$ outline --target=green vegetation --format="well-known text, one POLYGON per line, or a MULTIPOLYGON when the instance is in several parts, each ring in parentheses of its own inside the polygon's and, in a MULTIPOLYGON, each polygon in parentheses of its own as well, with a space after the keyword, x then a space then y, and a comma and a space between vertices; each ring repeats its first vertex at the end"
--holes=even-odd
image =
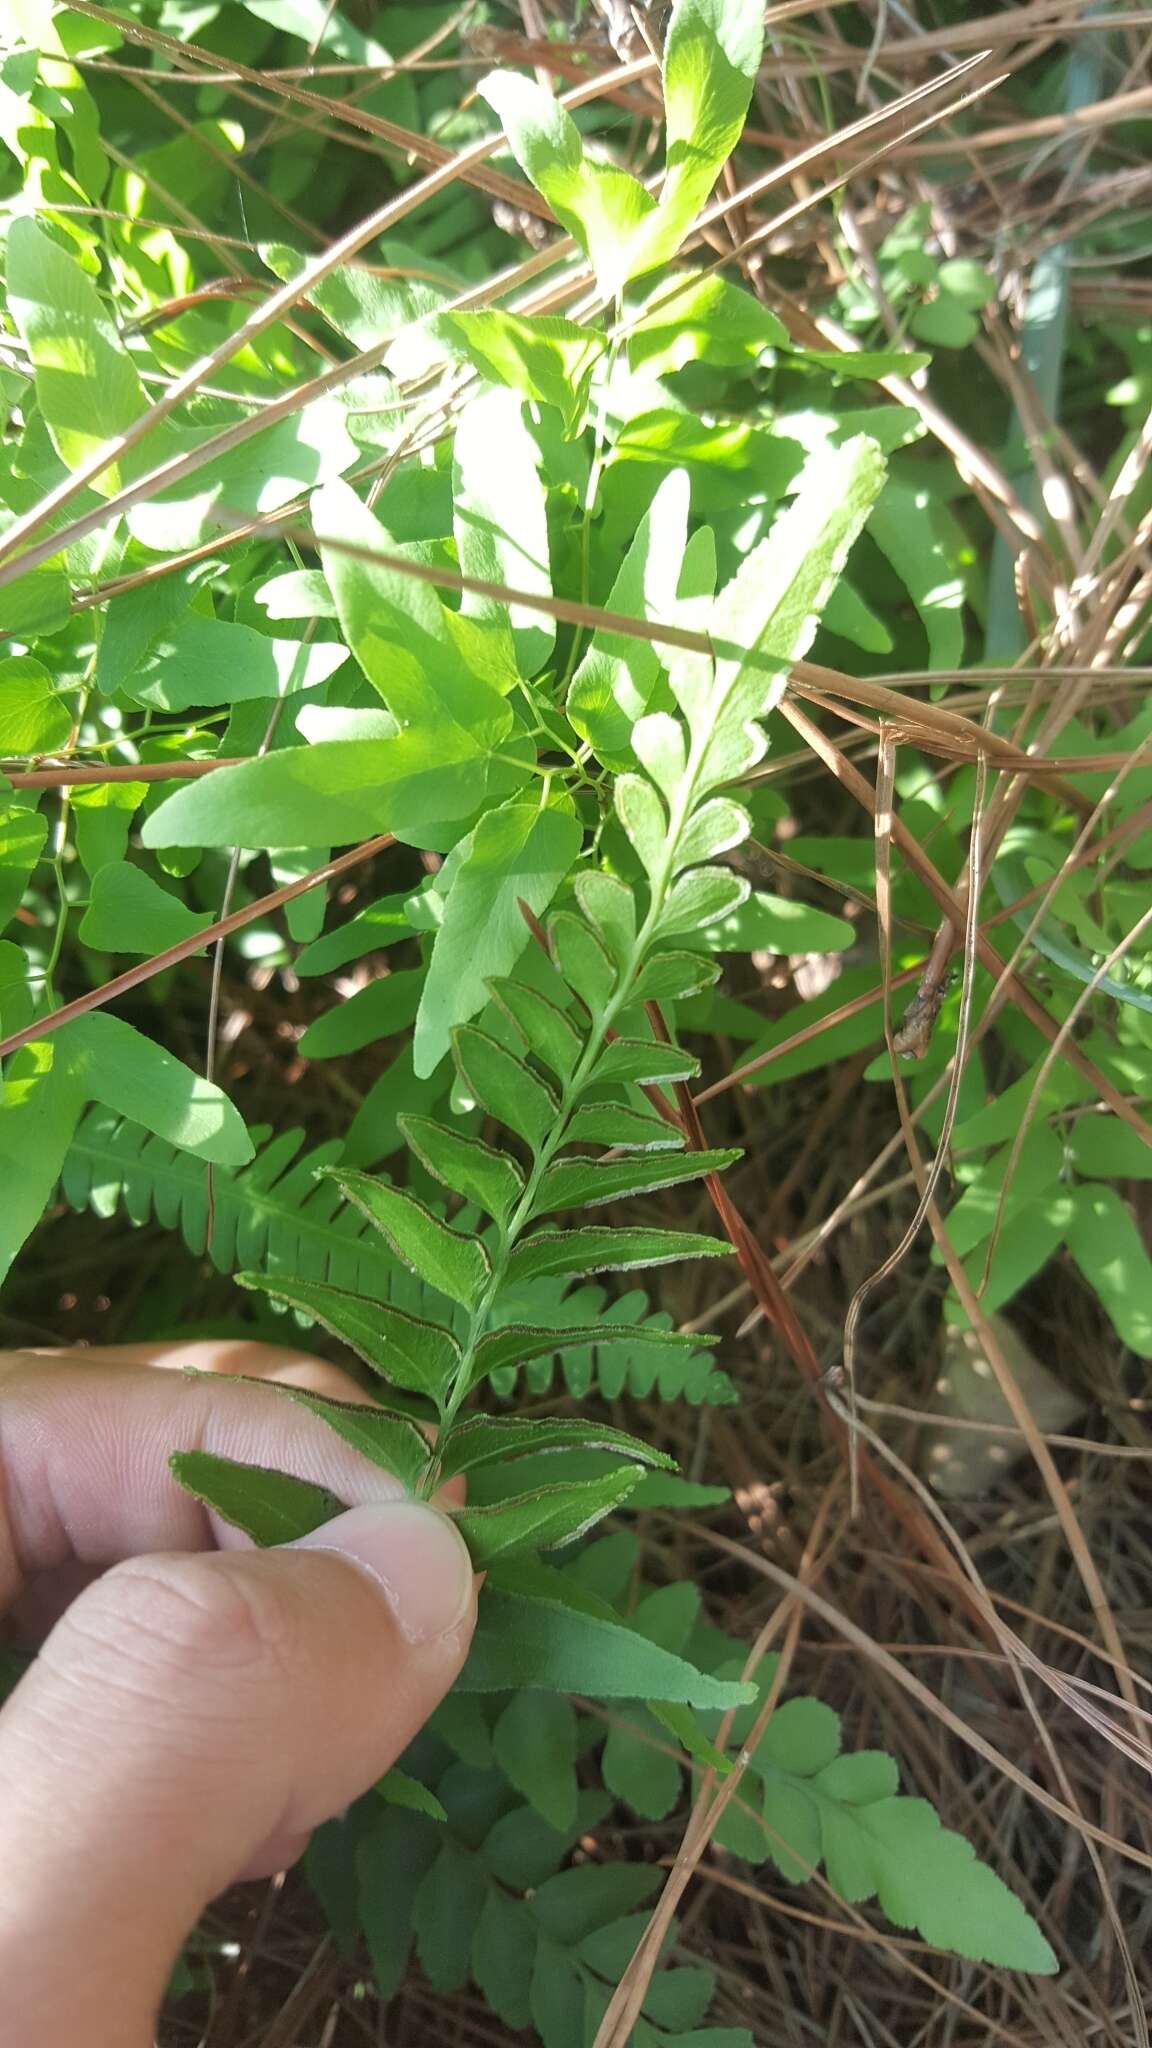
MULTIPOLYGON (((731 2048, 760 2038, 668 1904, 661 1949, 630 1965, 663 1877, 650 1832, 692 1807, 690 1851, 860 1927, 890 1924, 971 1962, 1048 1975, 1079 1938, 1001 1881, 996 1824, 949 1800, 922 1747, 900 1764, 793 1676, 793 1655, 701 1603, 720 1551, 660 1559, 689 1516, 757 1536, 756 1484, 707 1452, 729 1418, 763 1411, 761 1371, 809 1382, 771 1484, 829 1485, 774 1586, 794 1627, 830 1520, 853 1546, 852 1508, 915 1563, 907 1640, 955 1622, 978 1655, 1025 1656, 954 1531, 872 1423, 886 1289, 932 1307, 931 1344, 971 1334, 1010 1428, 1030 1425, 995 1311, 1027 1313, 1030 1286, 1064 1288, 1106 1360, 1088 1398, 1121 1407, 1152 1350, 1152 1269, 1136 1207, 1152 1154, 1152 868, 1147 301, 1105 320, 1074 292, 1075 263, 1119 265, 1147 239, 1147 210, 1060 211, 1034 263, 957 228, 945 180, 986 118, 992 61, 963 71, 965 9, 936 8, 930 89, 901 110, 903 140, 944 123, 939 162, 866 188, 867 129, 785 176, 766 110, 760 0, 674 0, 656 61, 619 71, 587 8, 547 14, 562 101, 514 9, 156 0, 10 0, 1 38, 0 516, 0 1256, 12 1341, 43 1341, 37 1276, 71 1274, 72 1246, 161 1241, 168 1278, 121 1319, 126 1335, 163 1335, 209 1284, 203 1327, 301 1338, 341 1358, 372 1405, 283 1390, 421 1496, 465 1474, 457 1521, 486 1583, 469 1667, 403 1766, 314 1839, 307 1872, 343 1952, 392 1997, 414 1957, 437 1995, 473 1983, 497 2021, 560 2048, 628 2040, 731 2048), (803 1232, 785 1205, 852 1096, 885 1123, 874 1151, 841 1147, 803 1232), (836 261, 818 292, 789 233, 815 221, 836 261), (788 1284, 836 1241, 830 1313, 788 1284), (882 1235, 837 1248, 879 1200, 882 1235), (638 1987, 626 2037, 613 1992, 638 1987), (768 1132, 786 1203, 765 1184, 768 1132)), ((1077 130, 1042 127, 1109 91, 1128 25, 1004 58, 1071 191, 1077 130)), ((181 1483, 262 1543, 306 1533, 341 1505, 305 1481, 189 1452, 173 1460, 181 1483)), ((1070 1822, 1068 1784, 1036 1763, 1036 1830, 1070 1822)), ((1124 164, 1148 144, 1147 104, 1117 111, 1124 164)), ((862 68, 873 17, 850 7, 837 30, 862 68)), ((811 72, 802 21, 768 51, 811 72)), ((987 1762, 1017 1753, 969 1703, 987 1762)), ((878 107, 898 98, 899 62, 878 51, 878 107)), ((822 79, 828 133, 845 109, 822 79)))

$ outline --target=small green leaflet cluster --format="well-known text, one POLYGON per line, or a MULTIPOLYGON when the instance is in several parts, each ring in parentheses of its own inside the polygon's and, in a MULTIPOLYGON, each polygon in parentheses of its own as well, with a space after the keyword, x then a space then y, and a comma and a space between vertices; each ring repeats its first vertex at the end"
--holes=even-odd
POLYGON ((758 0, 678 0, 669 20, 663 55, 663 88, 666 122, 665 176, 659 202, 630 174, 588 155, 574 121, 542 88, 515 74, 495 73, 479 87, 499 116, 520 165, 591 258, 602 293, 616 299, 628 281, 663 264, 676 254, 740 135, 759 66, 763 44, 763 10, 758 0))
MULTIPOLYGON (((835 1894, 852 1905, 874 1900, 895 1925, 913 1929, 934 1946, 992 1965, 1046 1974, 1057 1968, 1055 1956, 1030 1915, 962 1837, 943 1828, 928 1801, 899 1795, 897 1763, 881 1750, 841 1751, 840 1717, 820 1700, 798 1696, 776 1707, 716 1831, 716 1844, 757 1866, 769 1861, 788 1884, 808 1883, 822 1867, 835 1894)), ((694 1763, 727 1777, 759 1711, 757 1701, 737 1709, 724 1755, 707 1738, 719 1730, 720 1714, 634 1699, 615 1700, 602 1716, 579 1715, 567 1700, 515 1695, 505 1702, 451 1700, 432 1726, 472 1768, 497 1769, 540 1818, 539 1837, 566 1840, 583 1825, 586 1798, 578 1765, 596 1751, 606 1791, 642 1820, 662 1821, 680 1805, 685 1767, 694 1763)), ((636 1637, 720 1674, 741 1669, 740 1647, 701 1620, 699 1590, 679 1582, 645 1593, 627 1617, 636 1637)), ((622 1530, 585 1548, 565 1571, 567 1579, 612 1600, 625 1600, 637 1566, 637 1543, 632 1531, 622 1530)), ((430 1787, 429 1753, 418 1744, 406 1761, 430 1787)), ((770 1684, 777 1660, 768 1657, 757 1676, 761 1695, 770 1684)))
MULTIPOLYGON (((874 1899, 897 1926, 916 1930, 927 1942, 982 1963, 1046 1974, 1058 1969, 1056 1957, 1032 1917, 993 1871, 978 1860, 965 1838, 942 1827, 934 1808, 924 1799, 898 1795, 898 1764, 883 1750, 841 1751, 840 1717, 822 1701, 800 1696, 775 1709, 744 1777, 750 1798, 731 1803, 717 1830, 717 1842, 756 1864, 770 1859, 785 1880, 801 1884, 823 1867, 834 1893, 852 1905, 874 1899)), ((739 1719, 746 1725, 750 1710, 742 1709, 739 1719)))
MULTIPOLYGON (((307 1872, 349 1954, 363 1929, 378 1990, 385 2000, 400 1989, 413 1953, 431 1987, 444 1994, 474 1982, 492 2013, 509 2029, 531 2028, 545 2048, 589 2048, 613 1990, 645 1926, 661 1874, 650 1865, 586 1863, 564 1868, 576 1842, 606 1818, 611 1801, 597 1790, 582 1791, 572 1823, 556 1829, 520 1800, 494 1757, 515 1732, 505 1708, 491 1733, 486 1721, 450 1722, 441 1715, 408 1757, 444 1818, 439 1824, 424 1811, 396 1811, 362 1800, 346 1819, 319 1830, 308 1853, 307 1872)), ((646 2048, 752 2048, 747 2030, 702 2025, 715 1990, 715 1972, 675 1950, 655 1976, 632 2040, 646 2048)))
MULTIPOLYGON (((659 1875, 649 1866, 584 1864, 562 1871, 574 1845, 605 1821, 612 1798, 643 1820, 661 1820, 680 1802, 686 1748, 697 1763, 727 1775, 758 1711, 755 1701, 738 1711, 726 1756, 702 1732, 720 1717, 619 1699, 601 1717, 578 1713, 567 1700, 511 1692, 483 1699, 455 1693, 378 1791, 402 1812, 385 1813, 373 1794, 315 1837, 306 1868, 338 1935, 350 1950, 363 1929, 380 1994, 389 1998, 402 1981, 412 1953, 434 1989, 455 1990, 471 1978, 496 2016, 511 2028, 533 2026, 546 2048, 586 2048, 643 1928, 659 1875), (604 1790, 586 1783, 596 1754, 604 1790)), ((720 1825, 717 1845, 757 1866, 770 1859, 787 1884, 807 1882, 822 1865, 838 1897, 856 1905, 874 1899, 895 1923, 973 1960, 1047 1975, 1056 1961, 1035 1923, 963 1839, 943 1829, 927 1801, 898 1796, 896 1765, 880 1751, 840 1754, 839 1718, 818 1701, 798 1697, 777 1708, 720 1825)), ((747 2035, 702 2028, 715 1986, 714 1974, 678 1946, 673 1926, 635 2037, 653 2048, 671 2034, 705 2048, 743 2048, 747 2035)), ((676 1583, 645 1594, 628 1616, 635 1637, 714 1669, 739 1668, 739 1646, 701 1620, 696 1588, 676 1583)), ((563 1572, 571 1587, 623 1600, 637 1567, 637 1540, 624 1530, 586 1546, 563 1572)), ((760 1671, 761 1690, 771 1682, 773 1658, 760 1671)))

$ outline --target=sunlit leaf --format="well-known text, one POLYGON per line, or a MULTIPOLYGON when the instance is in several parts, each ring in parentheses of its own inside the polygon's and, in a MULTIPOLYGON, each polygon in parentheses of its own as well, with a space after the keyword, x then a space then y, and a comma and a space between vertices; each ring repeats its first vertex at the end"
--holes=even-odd
POLYGON ((478 1239, 458 1233, 439 1220, 410 1195, 364 1173, 334 1166, 325 1171, 379 1230, 400 1258, 436 1289, 469 1309, 476 1306, 492 1274, 487 1252, 478 1239))
POLYGON ((633 369, 645 368, 650 375, 662 377, 697 359, 722 366, 737 366, 758 359, 768 347, 788 347, 788 334, 780 319, 750 293, 712 273, 697 279, 678 278, 658 289, 629 333, 628 359, 633 369))
MULTIPOLYGON (((61 459, 72 470, 89 460, 104 443, 119 436, 146 411, 147 400, 136 369, 94 285, 78 262, 28 216, 17 216, 9 227, 7 241, 7 304, 34 366, 39 407, 61 459)), ((126 476, 120 464, 114 462, 96 481, 95 488, 106 497, 119 489, 126 476)), ((147 449, 152 462, 161 458, 154 435, 147 449)))
MULTIPOLYGON (((31 656, 10 656, 0 661, 0 755, 13 756, 48 754, 58 751, 68 739, 73 727, 73 714, 67 703, 56 694, 49 671, 31 656)), ((5 620, 3 629, 12 633, 16 629, 5 620)))
POLYGON ((555 315, 520 316, 503 309, 490 308, 480 312, 445 312, 437 322, 437 333, 462 352, 486 376, 540 402, 555 406, 561 412, 567 433, 577 432, 586 411, 592 372, 606 345, 603 334, 555 315))
POLYGON ((545 1084, 496 1040, 472 1025, 465 1025, 453 1034, 453 1051, 462 1080, 475 1100, 535 1148, 540 1145, 556 1120, 556 1102, 545 1084))
POLYGON ((578 127, 564 108, 540 86, 517 74, 497 71, 479 82, 478 90, 496 112, 520 166, 563 224, 591 257, 602 292, 613 297, 633 273, 630 254, 636 225, 655 210, 655 200, 629 173, 586 156, 578 127))
POLYGON ((547 907, 581 847, 581 824, 570 809, 513 800, 485 814, 476 827, 448 891, 442 922, 436 935, 416 1023, 414 1057, 417 1074, 428 1075, 448 1051, 452 1029, 477 1014, 487 1002, 489 979, 509 973, 532 938, 520 904, 539 917, 547 907))
POLYGON ((217 771, 177 790, 148 815, 141 837, 147 847, 237 845, 271 849, 352 843, 385 831, 421 847, 456 838, 458 827, 445 836, 444 820, 468 820, 488 797, 509 792, 524 779, 524 771, 485 752, 472 734, 446 720, 432 727, 407 729, 381 740, 337 740, 318 745, 286 748, 217 771))

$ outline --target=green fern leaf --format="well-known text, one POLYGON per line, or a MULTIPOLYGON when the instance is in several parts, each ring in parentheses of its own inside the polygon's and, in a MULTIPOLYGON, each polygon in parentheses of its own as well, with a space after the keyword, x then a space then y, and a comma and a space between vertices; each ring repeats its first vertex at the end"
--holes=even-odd
POLYGON ((542 1214, 582 1206, 593 1206, 641 1192, 651 1192, 719 1172, 741 1156, 737 1149, 673 1154, 643 1155, 617 1160, 577 1157, 563 1158, 547 1169, 541 1183, 537 1212, 542 1214))
POLYGON ((646 1267, 700 1257, 731 1255, 729 1242, 695 1233, 646 1228, 620 1229, 587 1227, 570 1231, 543 1230, 519 1243, 508 1261, 508 1278, 513 1285, 539 1275, 576 1274, 646 1267))
POLYGON ((355 1203, 376 1227, 397 1255, 432 1287, 469 1310, 477 1305, 492 1274, 487 1252, 478 1239, 454 1231, 409 1194, 367 1174, 347 1168, 332 1167, 324 1169, 351 1201, 355 1203))
POLYGON ((498 1222, 503 1222, 524 1191, 524 1175, 507 1153, 497 1151, 477 1139, 460 1134, 428 1118, 403 1115, 397 1121, 410 1146, 432 1174, 446 1186, 477 1205, 498 1222))
POLYGON ((401 1298, 420 1306, 420 1294, 357 1209, 340 1203, 336 1190, 316 1176, 340 1152, 336 1142, 302 1153, 304 1133, 296 1129, 272 1138, 266 1128, 253 1131, 257 1154, 246 1167, 213 1169, 214 1221, 209 1243, 207 1176, 202 1163, 107 1110, 96 1106, 83 1117, 65 1159, 60 1190, 72 1208, 108 1217, 122 1209, 139 1228, 153 1222, 180 1232, 192 1253, 207 1254, 218 1271, 227 1272, 239 1265, 325 1282, 383 1301, 401 1298))
POLYGON ((451 1333, 435 1324, 420 1321, 394 1309, 319 1283, 245 1273, 236 1275, 238 1285, 264 1293, 309 1317, 349 1346, 371 1370, 393 1384, 437 1400, 461 1362, 461 1349, 451 1333))

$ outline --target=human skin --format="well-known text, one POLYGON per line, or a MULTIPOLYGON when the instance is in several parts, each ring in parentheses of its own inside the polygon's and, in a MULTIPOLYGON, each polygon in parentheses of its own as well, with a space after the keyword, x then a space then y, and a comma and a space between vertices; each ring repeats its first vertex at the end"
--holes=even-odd
POLYGON ((0 2041, 19 2048, 151 2048, 160 2000, 178 1947, 210 1899, 235 1879, 270 1874, 296 1859, 315 1826, 348 1804, 394 1763, 460 1672, 475 1620, 475 1583, 463 1541, 439 1509, 404 1498, 401 1487, 271 1386, 239 1384, 235 1374, 284 1379, 349 1399, 357 1390, 334 1366, 262 1345, 202 1344, 59 1353, 0 1353, 0 1610, 40 1654, 0 1713, 0 2041), (328 1486, 350 1509, 299 1543, 261 1551, 179 1489, 167 1466, 173 1449, 196 1449, 288 1470, 328 1486), (215 1377, 184 1377, 184 1365, 215 1377))

